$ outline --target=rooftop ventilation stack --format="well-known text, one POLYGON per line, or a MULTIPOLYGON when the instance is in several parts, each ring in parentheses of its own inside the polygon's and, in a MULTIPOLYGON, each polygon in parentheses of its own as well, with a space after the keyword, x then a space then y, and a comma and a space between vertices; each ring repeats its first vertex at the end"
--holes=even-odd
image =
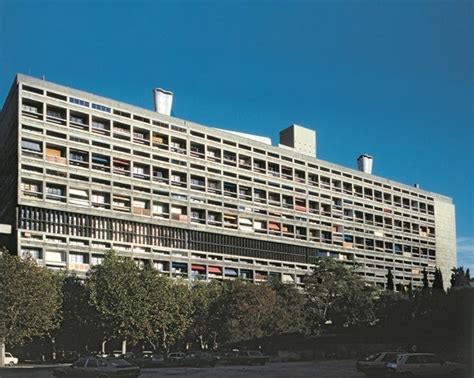
POLYGON ((165 90, 161 88, 155 88, 153 92, 154 92, 155 111, 161 114, 163 114, 169 116, 171 115, 172 104, 173 98, 173 92, 165 90))
POLYGON ((372 170, 373 160, 372 156, 366 154, 360 155, 357 160, 358 166, 358 170, 368 174, 372 174, 372 170))
POLYGON ((280 132, 280 138, 279 147, 292 149, 296 152, 313 157, 316 157, 316 131, 294 124, 289 127, 281 131, 280 132))

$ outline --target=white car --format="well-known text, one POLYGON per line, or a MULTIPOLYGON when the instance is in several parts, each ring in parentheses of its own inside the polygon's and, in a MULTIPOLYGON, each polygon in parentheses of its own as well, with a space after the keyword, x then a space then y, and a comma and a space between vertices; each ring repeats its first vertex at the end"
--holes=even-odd
POLYGON ((5 365, 9 366, 13 366, 18 364, 18 358, 13 357, 11 353, 7 352, 5 352, 5 365))
POLYGON ((403 353, 405 354, 400 354, 393 360, 386 365, 389 375, 408 377, 421 376, 427 376, 431 377, 435 376, 448 377, 464 377, 466 373, 466 365, 453 362, 447 362, 442 360, 435 355, 430 353, 403 353))

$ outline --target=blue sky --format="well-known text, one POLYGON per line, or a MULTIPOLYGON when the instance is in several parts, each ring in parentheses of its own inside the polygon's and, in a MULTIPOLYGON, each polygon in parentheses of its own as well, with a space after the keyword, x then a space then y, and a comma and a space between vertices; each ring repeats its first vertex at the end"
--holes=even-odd
POLYGON ((39 77, 43 74, 49 80, 147 108, 152 108, 151 89, 159 85, 175 92, 174 115, 207 125, 270 136, 275 142, 279 131, 293 122, 315 129, 318 135, 318 157, 353 168, 358 154, 368 153, 374 156, 374 174, 409 184, 419 183, 421 188, 451 196, 457 207, 458 264, 474 268, 474 233, 473 210, 474 159, 472 1, 176 1, 42 1, 0 0, 0 97, 3 101, 15 74, 19 72, 39 77))

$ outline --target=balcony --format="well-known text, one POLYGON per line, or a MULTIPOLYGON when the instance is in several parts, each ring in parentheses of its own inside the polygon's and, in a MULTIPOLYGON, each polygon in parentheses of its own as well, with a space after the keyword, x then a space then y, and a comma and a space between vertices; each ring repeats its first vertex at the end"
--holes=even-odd
POLYGON ((99 170, 105 172, 110 172, 110 158, 104 155, 92 154, 91 161, 92 165, 92 169, 99 170))
POLYGON ((46 119, 48 122, 66 126, 67 122, 66 113, 66 109, 50 106, 48 104, 46 112, 46 119))
POLYGON ((238 227, 237 220, 237 216, 232 214, 224 214, 224 227, 226 228, 237 229, 238 227))
POLYGON ((139 215, 150 216, 151 212, 150 209, 141 207, 133 207, 132 209, 132 213, 135 215, 139 215))
POLYGON ((112 130, 114 139, 115 138, 130 141, 131 134, 130 130, 130 126, 116 122, 114 122, 114 125, 112 130))
POLYGON ((22 115, 27 117, 30 118, 41 120, 43 119, 43 104, 40 102, 38 102, 26 99, 23 99, 22 108, 21 106, 22 111, 22 115))
POLYGON ((179 174, 173 173, 172 173, 170 178, 171 182, 171 185, 182 187, 186 187, 187 186, 186 177, 187 176, 179 174))
POLYGON ((46 150, 46 160, 49 161, 59 164, 67 165, 66 153, 66 149, 64 147, 60 147, 49 145, 47 145, 46 150))
POLYGON ((22 139, 21 143, 22 153, 24 155, 30 157, 38 158, 42 158, 43 155, 42 150, 42 143, 38 141, 28 140, 22 139))
POLYGON ((87 207, 90 205, 89 198, 89 191, 87 190, 71 188, 69 190, 69 203, 72 204, 79 206, 83 206, 87 207))
POLYGON ((221 153, 219 149, 208 147, 207 152, 207 160, 214 162, 221 163, 221 153))
POLYGON ((70 127, 78 129, 87 131, 89 128, 89 115, 82 113, 70 111, 70 117, 69 121, 70 127))
POLYGON ((26 181, 22 181, 21 185, 21 189, 24 196, 27 197, 33 198, 37 198, 41 199, 43 196, 42 189, 42 185, 40 182, 26 181))
POLYGON ((240 231, 253 232, 253 223, 251 219, 247 218, 240 217, 239 220, 239 226, 238 228, 240 231))
POLYGON ((139 179, 146 181, 149 181, 150 179, 149 168, 146 166, 138 166, 136 163, 133 168, 133 177, 139 179))
POLYGON ((191 219, 190 219, 192 223, 205 224, 206 224, 205 211, 206 210, 195 209, 191 209, 191 219))
POLYGON ((237 159, 236 154, 228 151, 224 151, 223 156, 223 162, 225 165, 234 166, 234 168, 237 164, 237 159))
POLYGON ((171 217, 171 219, 176 221, 187 222, 188 218, 189 217, 185 214, 177 213, 172 210, 171 217))
POLYGON ((222 225, 222 215, 221 213, 213 212, 209 212, 207 218, 207 224, 212 226, 221 227, 222 225))
POLYGON ((69 159, 69 164, 75 166, 81 167, 84 168, 88 168, 89 166, 88 157, 88 153, 86 152, 74 150, 70 150, 69 159))
POLYGON ((153 216, 160 218, 167 219, 169 218, 169 205, 165 203, 155 202, 153 204, 153 216))
POLYGON ((157 133, 153 133, 152 140, 152 142, 153 146, 164 150, 168 150, 169 149, 168 138, 166 135, 159 134, 157 133))
POLYGON ((180 154, 187 155, 186 142, 187 141, 175 138, 174 138, 171 139, 170 147, 170 151, 175 153, 180 154))
POLYGON ((60 202, 66 202, 66 194, 65 187, 63 186, 47 184, 46 189, 46 199, 47 199, 60 202))
POLYGON ((218 194, 222 194, 221 185, 219 182, 209 180, 208 182, 208 186, 207 190, 209 193, 218 194))
POLYGON ((93 116, 91 126, 91 131, 98 134, 110 136, 110 121, 103 119, 99 119, 93 116))
POLYGON ((150 144, 150 135, 148 131, 147 130, 135 128, 133 134, 133 142, 139 144, 149 146, 150 144))
POLYGON ((191 157, 193 157, 201 159, 205 159, 205 146, 200 144, 195 143, 191 143, 190 154, 191 157))
POLYGON ((269 221, 268 224, 268 230, 270 234, 276 234, 280 235, 281 233, 281 224, 277 222, 269 221))
POLYGON ((165 184, 169 184, 169 180, 167 172, 161 171, 154 171, 153 174, 153 181, 154 181, 165 184))

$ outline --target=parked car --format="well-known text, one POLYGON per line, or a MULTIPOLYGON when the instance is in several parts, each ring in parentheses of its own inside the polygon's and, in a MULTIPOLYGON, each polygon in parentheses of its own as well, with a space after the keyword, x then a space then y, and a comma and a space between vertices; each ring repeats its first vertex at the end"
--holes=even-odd
POLYGON ((234 349, 234 350, 224 352, 221 357, 223 364, 243 364, 247 365, 252 364, 256 364, 265 365, 269 361, 270 357, 265 355, 261 352, 257 350, 238 350, 234 349))
POLYGON ((58 368, 54 369, 53 375, 57 377, 76 377, 80 378, 93 377, 110 377, 135 378, 140 376, 140 368, 131 364, 123 359, 88 357, 82 357, 73 363, 71 366, 58 368))
POLYGON ((10 353, 9 352, 5 352, 5 365, 8 366, 12 366, 17 365, 19 360, 10 353))
POLYGON ((435 355, 430 353, 403 353, 395 357, 392 361, 388 362, 386 366, 388 374, 398 376, 428 376, 457 377, 461 377, 465 376, 467 368, 466 365, 454 362, 448 362, 444 361, 435 355))
POLYGON ((77 360, 81 355, 78 351, 61 351, 63 352, 58 352, 56 358, 56 362, 63 363, 71 363, 77 360))
POLYGON ((133 364, 142 368, 163 367, 165 364, 165 360, 164 356, 158 353, 155 353, 151 351, 142 351, 141 355, 135 354, 128 354, 122 358, 133 364))
POLYGON ((356 362, 356 366, 357 370, 362 372, 369 377, 378 377, 383 376, 386 372, 386 367, 387 363, 391 361, 398 356, 401 352, 379 352, 356 362))
POLYGON ((185 353, 181 352, 172 352, 168 354, 166 358, 166 363, 172 365, 180 365, 183 360, 184 360, 186 356, 185 353))
POLYGON ((219 359, 213 354, 206 351, 193 351, 189 352, 183 360, 181 360, 181 365, 186 366, 197 367, 208 366, 215 367, 219 359))

